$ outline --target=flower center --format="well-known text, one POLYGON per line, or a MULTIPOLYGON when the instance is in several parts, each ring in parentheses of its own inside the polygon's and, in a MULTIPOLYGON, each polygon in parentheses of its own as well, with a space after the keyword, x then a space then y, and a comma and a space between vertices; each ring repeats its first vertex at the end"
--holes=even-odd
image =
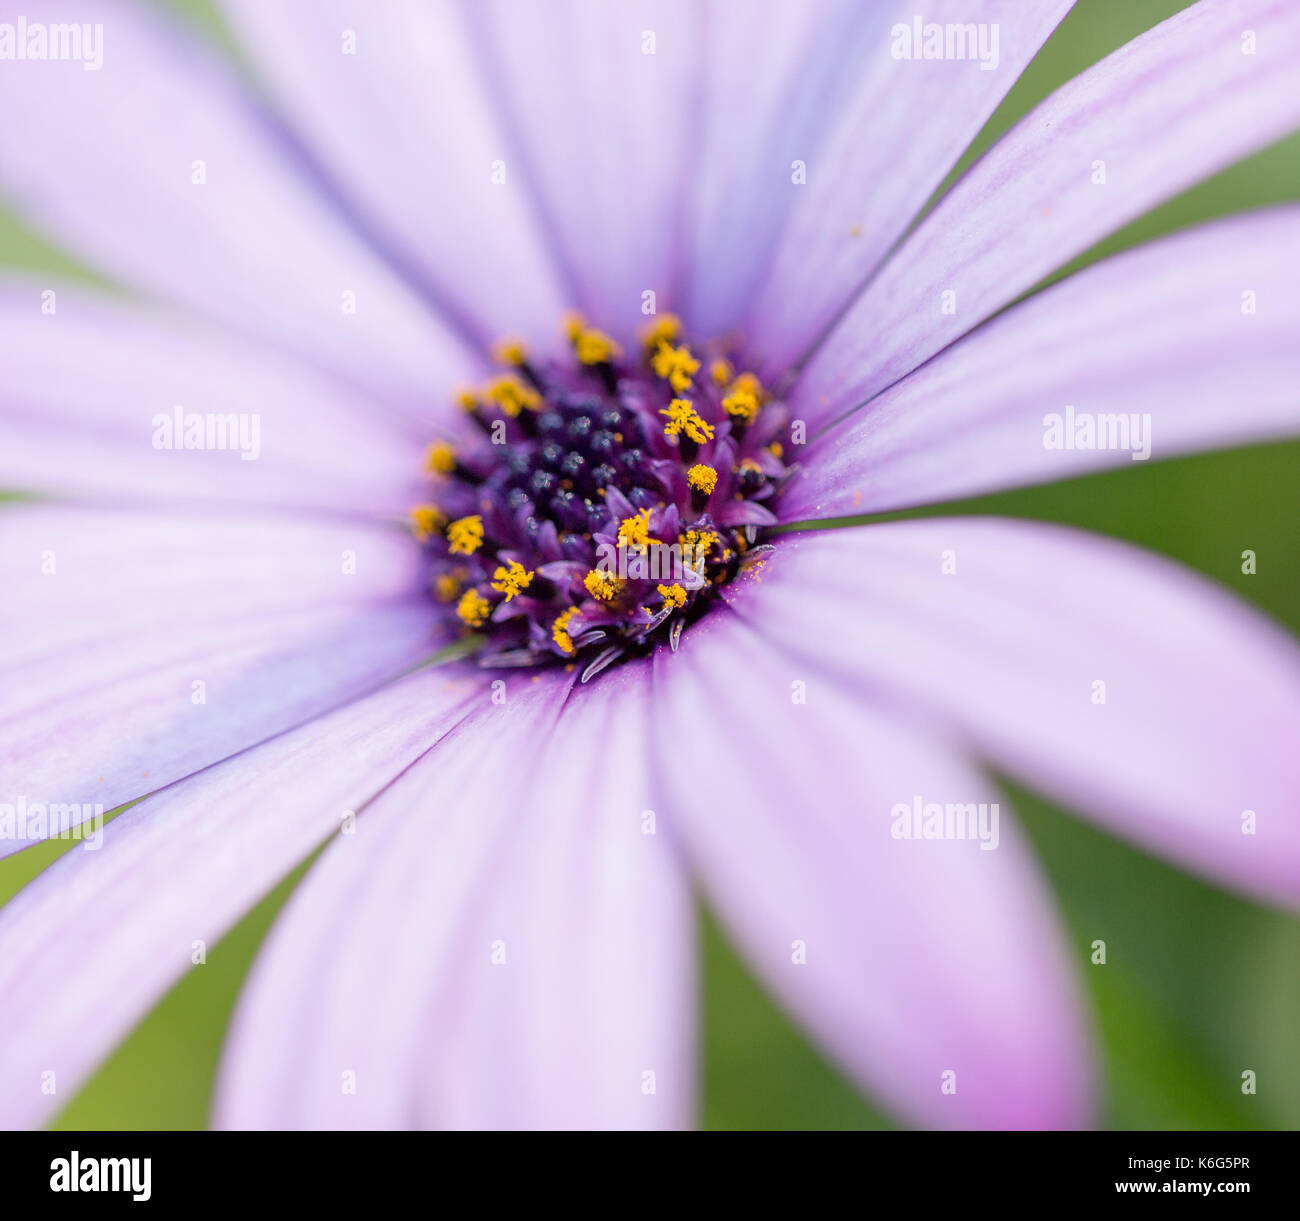
POLYGON ((786 412, 752 374, 736 370, 723 343, 689 347, 677 318, 662 315, 644 332, 638 352, 627 356, 609 337, 572 314, 565 320, 572 360, 534 362, 520 343, 500 343, 495 355, 508 371, 481 390, 462 392, 459 403, 479 428, 469 444, 438 441, 428 450, 427 469, 435 484, 430 500, 412 510, 413 529, 429 557, 431 588, 444 613, 462 631, 482 638, 478 661, 484 668, 582 664, 584 682, 622 658, 646 652, 662 639, 676 649, 682 630, 707 610, 719 588, 771 551, 762 533, 777 521, 770 507, 788 471, 783 459, 786 412))

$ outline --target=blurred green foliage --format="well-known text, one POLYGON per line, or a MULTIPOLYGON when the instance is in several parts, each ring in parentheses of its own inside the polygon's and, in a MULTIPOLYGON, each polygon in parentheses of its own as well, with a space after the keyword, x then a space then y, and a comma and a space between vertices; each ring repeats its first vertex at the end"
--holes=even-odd
MULTIPOLYGON (((1056 891, 1094 1010, 1106 1081, 1106 1119, 1119 1128, 1300 1127, 1300 922, 1219 892, 1109 838, 1022 789, 1008 786, 1056 891), (1239 1093, 1241 1069, 1255 1069, 1261 1088, 1253 1098, 1239 1093), (1095 968, 1088 960, 1094 938, 1108 941, 1109 963, 1095 968)), ((1300 449, 1297 442, 1166 462, 945 506, 944 512, 993 512, 1065 522, 1129 539, 1174 557, 1224 584, 1300 633, 1300 449), (1258 553, 1258 575, 1242 576, 1239 553, 1249 547, 1258 553)), ((255 950, 304 867, 285 880, 167 996, 67 1107, 57 1123, 70 1128, 202 1127, 225 1025, 255 950)), ((796 1033, 765 997, 706 916, 703 922, 704 1011, 702 1025, 705 1124, 717 1128, 854 1128, 890 1125, 796 1033)), ((1172 0, 1080 0, 949 179, 962 171, 996 136, 1061 83, 1185 4, 1172 0)), ((1288 138, 1178 197, 1101 244, 1068 269, 1162 233, 1226 213, 1300 197, 1300 135, 1288 138)), ((0 212, 0 264, 90 275, 28 229, 0 212)), ((60 847, 46 845, 0 863, 1 902, 59 855, 60 847)), ((172 4, 226 42, 207 0, 173 0, 172 4)))

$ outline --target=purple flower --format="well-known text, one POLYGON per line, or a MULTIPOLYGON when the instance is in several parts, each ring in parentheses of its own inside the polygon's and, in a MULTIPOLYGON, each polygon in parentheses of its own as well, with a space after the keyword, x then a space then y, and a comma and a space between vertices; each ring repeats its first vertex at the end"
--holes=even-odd
MULTIPOLYGON (((0 485, 36 495, 1 515, 0 855, 90 820, 91 833, 0 911, 0 1123, 42 1123, 166 989, 273 885, 324 843, 247 981, 220 1069, 215 1121, 232 1126, 681 1126, 694 1118, 693 879, 768 988, 849 1075, 907 1123, 942 1126, 1074 1126, 1093 1120, 1094 1088, 1079 963, 991 767, 1216 882, 1278 904, 1300 896, 1300 656, 1288 635, 1205 580, 1127 545, 1043 524, 947 517, 818 531, 772 527, 935 502, 1160 457, 1297 433, 1300 213, 1289 207, 1223 220, 1109 259, 1016 303, 1054 270, 1150 207, 1300 124, 1300 8, 1284 0, 1198 3, 1086 71, 1012 128, 909 233, 908 226, 1070 5, 1066 2, 357 4, 226 0, 251 80, 146 5, 98 2, 103 60, 1 65, 0 188, 32 224, 134 296, 10 273, 0 287, 0 485), (701 548, 669 581, 617 566, 686 544, 701 548), (477 652, 436 667, 422 663, 469 630, 477 652), (139 801, 101 830, 94 812, 139 801)), ((85 22, 89 5, 49 2, 43 21, 85 22)))

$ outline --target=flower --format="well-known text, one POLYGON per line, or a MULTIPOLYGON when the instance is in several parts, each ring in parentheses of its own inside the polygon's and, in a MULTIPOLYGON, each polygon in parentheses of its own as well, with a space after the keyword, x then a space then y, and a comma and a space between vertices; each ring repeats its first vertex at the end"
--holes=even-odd
POLYGON ((1132 416, 1160 456, 1296 433, 1298 212, 1289 206, 1214 223, 1105 260, 1019 302, 1042 279, 1136 215, 1296 126, 1300 13, 1280 0, 1195 4, 1063 87, 1011 130, 908 232, 914 218, 1070 4, 963 3, 961 20, 1005 17, 998 65, 894 57, 876 5, 781 6, 779 27, 740 2, 713 5, 706 39, 696 4, 663 5, 652 31, 618 4, 378 6, 325 20, 316 4, 225 0, 262 92, 148 6, 105 0, 103 68, 0 73, 0 185, 37 227, 137 297, 6 277, 0 484, 41 497, 2 512, 0 853, 135 801, 0 910, 0 1122, 39 1124, 206 946, 324 842, 247 980, 220 1069, 215 1121, 229 1126, 682 1126, 694 1117, 692 873, 763 981, 850 1075, 908 1123, 951 1126, 1070 1126, 1094 1118, 1090 1041, 1073 954, 989 764, 1191 870, 1273 902, 1297 901, 1300 666, 1295 641, 1205 581, 1131 547, 1048 525, 954 517, 800 531, 812 519, 889 510, 1129 463, 1138 446, 1064 445, 1067 406, 1118 434, 1132 416), (702 581, 615 576, 594 567, 594 549, 647 509, 646 539, 703 545, 702 581), (500 336, 510 373, 469 394, 500 336), (483 653, 427 666, 471 628, 483 653), (717 471, 706 508, 693 503, 689 470, 717 471), (455 457, 423 471, 431 438, 455 457))

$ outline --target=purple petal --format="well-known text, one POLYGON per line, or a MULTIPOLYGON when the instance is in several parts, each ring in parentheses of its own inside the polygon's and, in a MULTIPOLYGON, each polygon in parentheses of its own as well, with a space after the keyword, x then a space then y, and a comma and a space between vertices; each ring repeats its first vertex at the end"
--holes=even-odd
POLYGON ((644 766, 646 674, 640 667, 624 670, 566 698, 570 679, 552 674, 481 710, 421 766, 401 779, 362 815, 355 839, 338 841, 312 869, 274 932, 241 1001, 222 1069, 216 1120, 231 1127, 668 1127, 690 1122, 693 1089, 690 901, 667 835, 643 833, 649 778, 644 766), (355 1073, 355 1093, 346 1093, 347 1073, 355 1073))
POLYGON ((940 202, 847 313, 801 376, 792 408, 814 425, 827 422, 887 387, 1095 242, 1162 201, 1286 133, 1300 121, 1300 94, 1292 80, 1300 46, 1300 7, 1278 0, 1242 0, 1234 4, 1197 3, 1128 44, 1057 91, 1000 140, 940 202), (1258 37, 1247 54, 1246 31, 1258 37))
MULTIPOLYGON (((749 91, 732 86, 734 114, 722 138, 746 154, 745 177, 723 183, 725 209, 706 233, 698 256, 707 274, 700 278, 711 331, 740 324, 769 373, 779 373, 802 354, 854 295, 921 209, 1074 1, 1039 2, 1010 13, 1004 0, 940 0, 919 7, 911 0, 890 3, 849 5, 856 23, 847 31, 822 20, 822 43, 780 99, 781 106, 765 140, 755 142, 756 118, 749 91), (966 59, 894 58, 905 50, 898 27, 903 26, 909 45, 918 12, 924 14, 923 26, 955 24, 973 36, 966 59), (792 161, 805 162, 807 183, 792 185, 792 161), (737 274, 736 267, 767 271, 765 278, 737 274), (770 260, 754 258, 777 239, 770 260), (983 33, 986 66, 977 58, 983 33)), ((717 174, 712 157, 705 164, 706 182, 717 174)), ((804 13, 804 4, 782 7, 804 13)), ((787 35, 773 28, 773 40, 787 35)))
MULTIPOLYGON (((306 355, 414 413, 474 372, 473 357, 346 224, 308 175, 297 171, 298 156, 248 100, 241 86, 211 51, 152 6, 103 0, 94 7, 104 29, 102 66, 92 72, 76 61, 0 73, 0 186, 17 212, 92 265, 132 285, 183 303, 250 335, 306 355), (354 294, 355 310, 346 311, 347 293, 354 294)), ((70 0, 49 0, 40 7, 43 22, 83 22, 87 6, 70 0)))
POLYGON ((493 161, 508 158, 504 135, 492 109, 488 82, 478 73, 459 8, 453 5, 394 0, 362 6, 340 0, 223 0, 222 6, 275 98, 356 206, 372 219, 388 240, 413 260, 439 299, 480 338, 505 333, 548 343, 562 340, 558 319, 567 302, 543 244, 520 173, 494 182, 493 161))
MULTIPOLYGON (((0 511, 0 586, 7 592, 0 613, 0 727, 6 747, 0 762, 0 803, 89 803, 112 809, 366 692, 436 649, 427 597, 419 592, 419 549, 398 532, 353 525, 303 523, 261 518, 211 519, 19 504, 0 511), (355 575, 347 574, 346 552, 355 553, 355 575)), ((0 835, 0 857, 21 848, 29 837, 0 835)))
POLYGON ((739 591, 735 605, 766 636, 785 643, 856 683, 942 718, 994 764, 1114 832, 1226 885, 1261 899, 1293 904, 1300 900, 1300 825, 1294 816, 1300 796, 1300 653, 1294 640, 1252 608, 1180 566, 1126 544, 1060 527, 989 518, 938 518, 796 535, 784 540, 753 589, 739 591))
POLYGON ((655 661, 659 772, 672 795, 667 807, 714 905, 759 975, 795 1018, 881 1103, 913 1123, 936 1127, 1066 1127, 1087 1123, 1091 1110, 1088 1042, 1078 1012, 1078 992, 1048 893, 996 787, 949 745, 897 706, 845 688, 839 676, 771 647, 734 616, 720 612, 685 632, 679 653, 655 661), (918 795, 925 802, 998 804, 997 850, 984 850, 976 839, 895 839, 895 805, 911 807, 918 795), (956 1093, 944 1089, 947 1073, 955 1074, 956 1093))
POLYGON ((469 692, 480 680, 454 682, 444 673, 424 672, 148 798, 105 826, 97 851, 89 839, 60 858, 0 911, 0 1016, 10 1034, 0 1066, 0 1127, 30 1127, 44 1122, 72 1096, 79 1083, 192 963, 197 942, 209 954, 220 953, 216 943, 247 909, 382 787, 419 757, 454 723, 469 692), (56 1095, 42 1089, 45 1072, 55 1073, 56 1095))
POLYGON ((483 68, 501 99, 514 141, 507 172, 520 175, 535 197, 550 243, 565 266, 575 305, 624 342, 643 324, 643 293, 655 291, 659 310, 670 308, 681 265, 680 230, 687 188, 696 158, 692 129, 704 44, 698 6, 687 0, 636 0, 612 5, 601 0, 558 0, 542 5, 488 0, 468 7, 483 48, 483 68))
POLYGON ((1058 479, 1142 460, 1293 435, 1300 431, 1300 303, 1292 289, 1300 275, 1300 208, 1289 207, 1213 223, 1106 260, 1024 302, 945 351, 827 433, 807 452, 780 505, 784 520, 888 510, 1058 479), (1076 448, 1090 438, 1102 448, 1076 448))
POLYGON ((301 365, 217 332, 174 321, 69 284, 57 286, 57 314, 42 313, 42 293, 51 287, 49 280, 0 279, 0 361, 6 372, 0 391, 0 486, 23 491, 135 501, 148 498, 246 502, 327 512, 399 517, 428 494, 419 481, 420 451, 363 396, 301 365), (223 449, 184 450, 184 430, 195 416, 228 418, 238 416, 230 431, 212 435, 223 449), (179 408, 183 428, 173 427, 179 408))

